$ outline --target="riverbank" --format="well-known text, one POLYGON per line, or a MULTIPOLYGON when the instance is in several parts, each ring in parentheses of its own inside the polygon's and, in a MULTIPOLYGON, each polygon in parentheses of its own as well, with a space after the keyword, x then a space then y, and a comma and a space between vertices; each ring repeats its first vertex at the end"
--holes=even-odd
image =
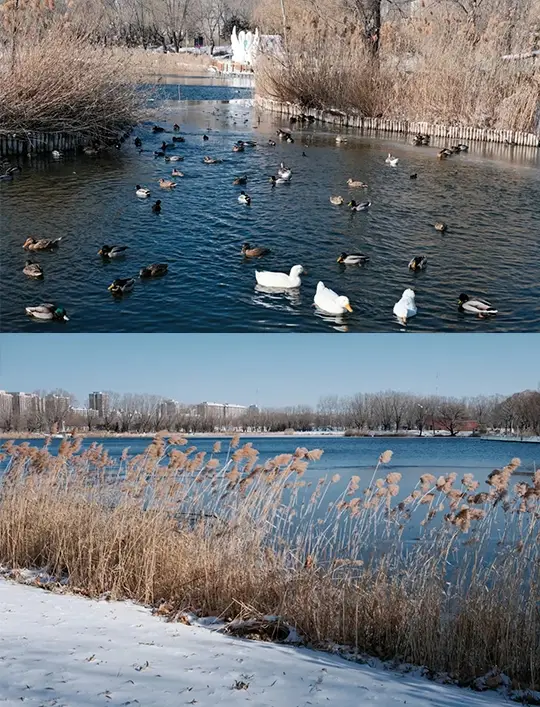
POLYGON ((9 656, 0 673, 0 697, 12 704, 42 705, 49 699, 75 707, 87 707, 88 703, 117 705, 140 704, 146 707, 177 707, 184 704, 197 704, 206 707, 219 703, 220 707, 237 707, 241 704, 263 707, 282 705, 325 704, 355 707, 361 694, 361 704, 375 707, 391 707, 408 704, 418 707, 452 707, 457 703, 467 707, 486 707, 506 704, 505 697, 492 691, 485 695, 429 681, 417 671, 401 674, 364 664, 351 663, 332 655, 303 648, 236 639, 202 626, 168 623, 152 615, 148 608, 128 602, 93 601, 74 595, 60 595, 0 579, 0 600, 2 611, 0 642, 2 653, 9 656))

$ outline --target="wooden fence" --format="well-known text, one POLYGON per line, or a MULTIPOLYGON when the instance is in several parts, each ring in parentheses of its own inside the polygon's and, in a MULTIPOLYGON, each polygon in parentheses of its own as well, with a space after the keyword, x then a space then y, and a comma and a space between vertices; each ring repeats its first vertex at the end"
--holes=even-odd
POLYGON ((347 127, 405 134, 424 134, 432 137, 447 138, 454 140, 479 141, 534 147, 540 147, 540 134, 508 130, 499 130, 461 126, 447 126, 422 122, 411 122, 404 120, 392 120, 380 118, 369 118, 358 115, 348 115, 338 110, 306 110, 297 105, 291 103, 278 101, 260 96, 255 96, 255 104, 261 109, 289 117, 302 115, 310 115, 317 121, 343 127, 347 127))
MULTIPOLYGON (((54 150, 65 151, 75 150, 81 147, 88 145, 90 141, 87 137, 75 134, 69 134, 54 132, 34 132, 14 133, 0 130, 0 156, 21 155, 49 153, 54 150)), ((131 128, 120 131, 116 139, 121 141, 130 134, 131 128)))

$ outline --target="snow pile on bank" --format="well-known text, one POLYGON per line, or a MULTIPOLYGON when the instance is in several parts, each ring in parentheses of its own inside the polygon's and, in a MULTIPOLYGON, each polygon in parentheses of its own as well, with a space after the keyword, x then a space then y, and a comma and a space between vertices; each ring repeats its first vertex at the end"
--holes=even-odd
POLYGON ((103 705, 178 707, 182 705, 233 707, 244 704, 254 707, 300 707, 321 705, 341 707, 397 707, 404 704, 413 707, 492 707, 509 703, 495 693, 479 693, 418 678, 351 663, 331 655, 285 645, 238 639, 203 627, 166 622, 152 615, 149 609, 126 602, 91 601, 80 596, 58 594, 0 579, 0 704, 51 707, 85 707, 103 705))

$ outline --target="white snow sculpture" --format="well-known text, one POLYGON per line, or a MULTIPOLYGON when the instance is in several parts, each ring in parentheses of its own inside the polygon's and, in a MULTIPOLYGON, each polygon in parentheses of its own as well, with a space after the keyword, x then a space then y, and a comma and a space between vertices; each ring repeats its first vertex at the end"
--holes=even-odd
POLYGON ((231 36, 232 54, 232 62, 244 65, 253 65, 260 39, 259 32, 257 28, 254 33, 250 31, 247 32, 242 30, 238 33, 235 25, 231 36))

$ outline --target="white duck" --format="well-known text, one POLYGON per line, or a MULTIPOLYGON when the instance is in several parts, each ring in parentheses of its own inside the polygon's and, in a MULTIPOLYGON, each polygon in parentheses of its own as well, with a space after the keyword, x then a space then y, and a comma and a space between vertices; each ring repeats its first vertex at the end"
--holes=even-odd
POLYGON ((390 153, 389 152, 385 162, 388 164, 392 166, 396 166, 399 162, 399 158, 395 157, 390 153))
POLYGON ((146 198, 150 196, 150 190, 147 188, 141 187, 140 185, 136 185, 136 196, 140 198, 146 198))
POLYGON ((60 159, 63 157, 63 153, 57 150, 53 150, 51 154, 54 159, 60 159))
POLYGON ((292 170, 289 168, 285 167, 283 162, 282 162, 279 169, 278 170, 278 176, 282 179, 286 181, 287 181, 291 178, 292 174, 292 170))
POLYGON ((406 324, 408 318, 415 316, 417 313, 417 308, 415 302, 415 292, 409 288, 404 291, 400 300, 394 305, 393 312, 400 321, 404 324, 406 324))
POLYGON ((346 311, 353 312, 348 297, 339 295, 332 290, 326 287, 322 281, 320 281, 317 286, 316 293, 314 297, 314 303, 317 307, 319 309, 327 313, 337 315, 342 314, 346 311))
POLYGON ((301 284, 301 280, 300 276, 304 271, 302 265, 294 265, 291 269, 289 274, 279 272, 263 271, 256 271, 255 274, 258 285, 271 288, 287 289, 298 288, 301 284))

